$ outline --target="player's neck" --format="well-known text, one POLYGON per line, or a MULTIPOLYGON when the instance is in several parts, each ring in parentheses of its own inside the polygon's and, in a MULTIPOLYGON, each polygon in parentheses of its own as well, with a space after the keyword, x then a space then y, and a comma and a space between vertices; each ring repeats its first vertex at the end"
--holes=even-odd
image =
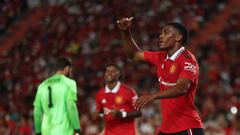
POLYGON ((113 82, 108 82, 107 85, 110 90, 111 90, 117 85, 117 81, 113 82))
POLYGON ((60 70, 56 72, 56 74, 61 75, 67 76, 66 75, 66 73, 60 70))
POLYGON ((56 74, 61 75, 63 75, 62 71, 57 71, 56 74))
POLYGON ((183 46, 177 45, 176 44, 173 48, 168 50, 167 53, 168 57, 170 57, 178 50, 183 46))

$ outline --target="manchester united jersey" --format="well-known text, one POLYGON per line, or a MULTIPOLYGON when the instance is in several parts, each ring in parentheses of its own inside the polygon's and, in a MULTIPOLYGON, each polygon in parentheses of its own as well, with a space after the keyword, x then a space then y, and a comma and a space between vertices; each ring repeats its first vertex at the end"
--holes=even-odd
POLYGON ((134 111, 133 102, 136 100, 137 96, 136 92, 132 89, 130 88, 126 85, 119 82, 118 82, 114 89, 110 90, 107 86, 104 88, 100 89, 96 95, 96 102, 97 108, 96 108, 99 112, 103 112, 104 116, 105 130, 104 134, 107 135, 135 135, 135 127, 134 120, 133 118, 129 119, 128 118, 124 119, 117 118, 112 115, 111 112, 113 110, 117 110, 129 112, 134 111))
POLYGON ((149 62, 152 65, 156 66, 157 70, 157 74, 160 85, 160 91, 164 91, 171 87, 175 86, 178 79, 181 78, 186 78, 192 81, 191 87, 187 91, 187 93, 181 96, 174 98, 168 98, 160 100, 162 113, 162 122, 160 126, 160 131, 166 133, 174 133, 188 129, 193 128, 202 128, 202 124, 194 104, 194 98, 198 82, 199 70, 198 64, 195 58, 192 53, 187 50, 183 47, 170 57, 168 57, 166 52, 151 52, 145 51, 144 56, 145 60, 149 62))

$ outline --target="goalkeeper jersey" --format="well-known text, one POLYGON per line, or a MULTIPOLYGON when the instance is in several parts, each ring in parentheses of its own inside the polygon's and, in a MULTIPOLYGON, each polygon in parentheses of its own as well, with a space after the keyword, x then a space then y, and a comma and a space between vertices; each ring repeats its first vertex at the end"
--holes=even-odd
POLYGON ((64 75, 57 74, 53 76, 42 82, 38 87, 37 93, 33 105, 34 103, 34 119, 35 129, 37 133, 42 133, 42 135, 73 135, 74 131, 74 129, 80 129, 80 126, 78 116, 78 112, 76 106, 77 96, 77 92, 76 83, 75 81, 64 76, 64 75))

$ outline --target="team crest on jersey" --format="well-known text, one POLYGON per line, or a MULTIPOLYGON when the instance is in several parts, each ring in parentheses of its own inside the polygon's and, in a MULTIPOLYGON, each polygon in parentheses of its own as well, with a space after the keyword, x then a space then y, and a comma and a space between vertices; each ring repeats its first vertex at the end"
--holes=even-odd
POLYGON ((170 66, 169 72, 172 74, 176 72, 176 67, 177 69, 176 64, 175 66, 174 64, 170 66))
POLYGON ((121 104, 123 101, 123 97, 121 96, 117 96, 115 97, 115 101, 117 104, 121 104))

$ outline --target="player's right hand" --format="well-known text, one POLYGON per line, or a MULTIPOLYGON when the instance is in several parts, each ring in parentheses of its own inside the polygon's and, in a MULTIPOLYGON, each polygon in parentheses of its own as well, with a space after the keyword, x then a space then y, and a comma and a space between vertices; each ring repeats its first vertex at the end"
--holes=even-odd
POLYGON ((150 95, 145 95, 141 96, 135 101, 133 105, 134 105, 134 109, 139 110, 143 108, 144 106, 153 101, 156 99, 156 94, 148 94, 150 95))
POLYGON ((119 28, 119 29, 124 30, 125 30, 129 29, 132 25, 132 20, 135 18, 132 17, 128 17, 130 18, 122 18, 119 20, 117 20, 117 24, 119 28))

